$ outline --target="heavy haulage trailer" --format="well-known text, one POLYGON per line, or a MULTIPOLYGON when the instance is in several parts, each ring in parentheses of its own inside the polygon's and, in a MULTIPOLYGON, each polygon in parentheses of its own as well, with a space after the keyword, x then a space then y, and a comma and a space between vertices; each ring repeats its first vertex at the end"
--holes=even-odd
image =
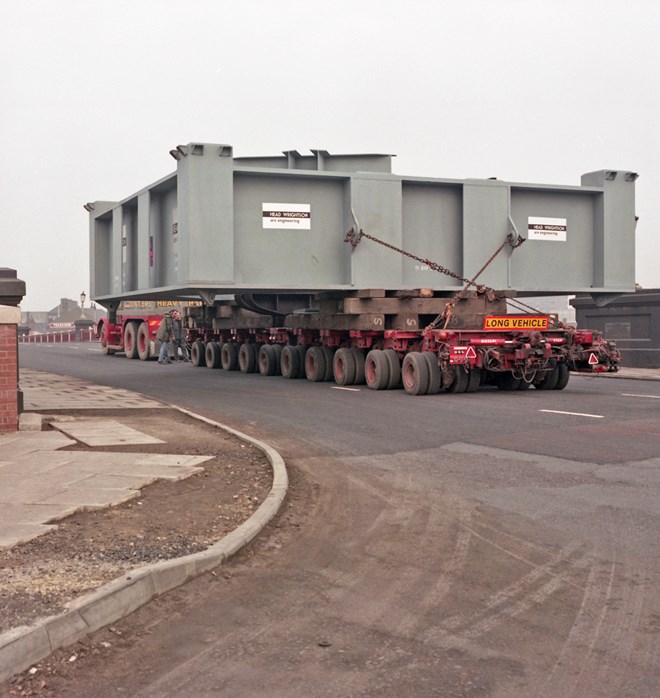
POLYGON ((143 359, 152 357, 157 316, 142 317, 119 306, 156 298, 186 303, 184 320, 194 365, 320 381, 333 379, 342 387, 363 383, 376 390, 402 387, 410 394, 475 391, 480 384, 492 384, 504 390, 564 388, 572 371, 595 373, 617 370, 621 358, 616 346, 597 332, 566 327, 525 304, 524 296, 589 292, 600 302, 634 289, 634 172, 605 170, 584 175, 580 186, 521 184, 492 179, 449 180, 393 175, 390 155, 333 155, 315 150, 310 157, 289 150, 279 157, 234 158, 231 146, 193 143, 172 150, 178 171, 122 201, 89 203, 92 297, 109 310, 98 329, 104 350, 143 359))

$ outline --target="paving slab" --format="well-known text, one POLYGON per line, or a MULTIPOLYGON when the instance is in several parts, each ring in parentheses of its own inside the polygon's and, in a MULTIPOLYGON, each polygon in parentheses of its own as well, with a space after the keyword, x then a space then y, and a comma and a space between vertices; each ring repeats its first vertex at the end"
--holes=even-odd
POLYGON ((166 408, 164 404, 131 391, 107 386, 101 386, 79 379, 21 367, 19 379, 24 401, 24 410, 29 411, 38 411, 78 409, 119 409, 134 408, 143 409, 166 408))
POLYGON ((56 431, 50 432, 16 432, 6 435, 0 435, 0 450, 3 460, 16 460, 14 457, 34 453, 40 451, 49 451, 54 450, 75 444, 75 441, 56 431), (11 453, 11 458, 7 458, 7 453, 11 453))
POLYGON ((86 418, 71 420, 51 420, 52 426, 67 435, 89 446, 107 446, 124 445, 157 444, 165 442, 115 420, 107 419, 91 419, 86 418))
POLYGON ((0 440, 0 445, 4 458, 0 463, 0 506, 3 512, 0 522, 0 547, 6 548, 29 540, 50 530, 51 523, 84 508, 97 508, 116 505, 137 497, 143 487, 159 479, 181 480, 202 471, 201 464, 214 456, 117 452, 57 451, 58 447, 76 443, 57 431, 39 433, 25 432, 17 439, 0 440))

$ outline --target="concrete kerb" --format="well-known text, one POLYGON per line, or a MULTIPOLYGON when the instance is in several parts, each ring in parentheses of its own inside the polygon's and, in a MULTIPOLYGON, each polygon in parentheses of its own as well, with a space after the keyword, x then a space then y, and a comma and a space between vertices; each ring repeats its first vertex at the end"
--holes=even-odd
POLYGON ((48 656, 56 650, 74 643, 92 632, 123 618, 155 598, 219 566, 251 541, 277 514, 284 500, 288 487, 288 476, 284 460, 276 450, 264 443, 229 427, 175 405, 166 405, 186 415, 229 433, 255 446, 265 454, 272 466, 273 480, 271 490, 257 510, 240 526, 204 551, 138 568, 106 584, 93 592, 69 603, 67 610, 60 614, 42 619, 31 626, 12 629, 0 635, 0 682, 5 680, 48 656))

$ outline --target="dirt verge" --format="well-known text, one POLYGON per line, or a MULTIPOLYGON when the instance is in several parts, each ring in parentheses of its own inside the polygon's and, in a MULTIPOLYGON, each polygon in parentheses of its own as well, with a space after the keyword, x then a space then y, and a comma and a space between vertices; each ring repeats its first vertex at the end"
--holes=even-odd
POLYGON ((271 488, 272 472, 266 456, 257 448, 227 433, 171 410, 67 411, 66 415, 108 417, 163 440, 164 444, 94 448, 78 443, 68 448, 88 452, 92 459, 97 452, 169 453, 213 456, 203 464, 203 472, 178 482, 158 481, 141 489, 138 497, 124 504, 105 509, 80 511, 57 522, 57 528, 31 541, 0 552, 0 632, 35 622, 38 618, 62 612, 66 603, 142 565, 204 550, 245 521, 261 503, 271 488))

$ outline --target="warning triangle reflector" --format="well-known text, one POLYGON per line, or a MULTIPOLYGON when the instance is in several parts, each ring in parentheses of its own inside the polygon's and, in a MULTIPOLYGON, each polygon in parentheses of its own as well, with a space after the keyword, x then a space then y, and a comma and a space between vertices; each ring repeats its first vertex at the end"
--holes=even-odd
POLYGON ((589 365, 594 365, 598 364, 598 359, 594 352, 591 352, 588 361, 589 365))
POLYGON ((466 351, 465 356, 467 358, 476 358, 477 355, 475 350, 473 346, 469 346, 466 351))

